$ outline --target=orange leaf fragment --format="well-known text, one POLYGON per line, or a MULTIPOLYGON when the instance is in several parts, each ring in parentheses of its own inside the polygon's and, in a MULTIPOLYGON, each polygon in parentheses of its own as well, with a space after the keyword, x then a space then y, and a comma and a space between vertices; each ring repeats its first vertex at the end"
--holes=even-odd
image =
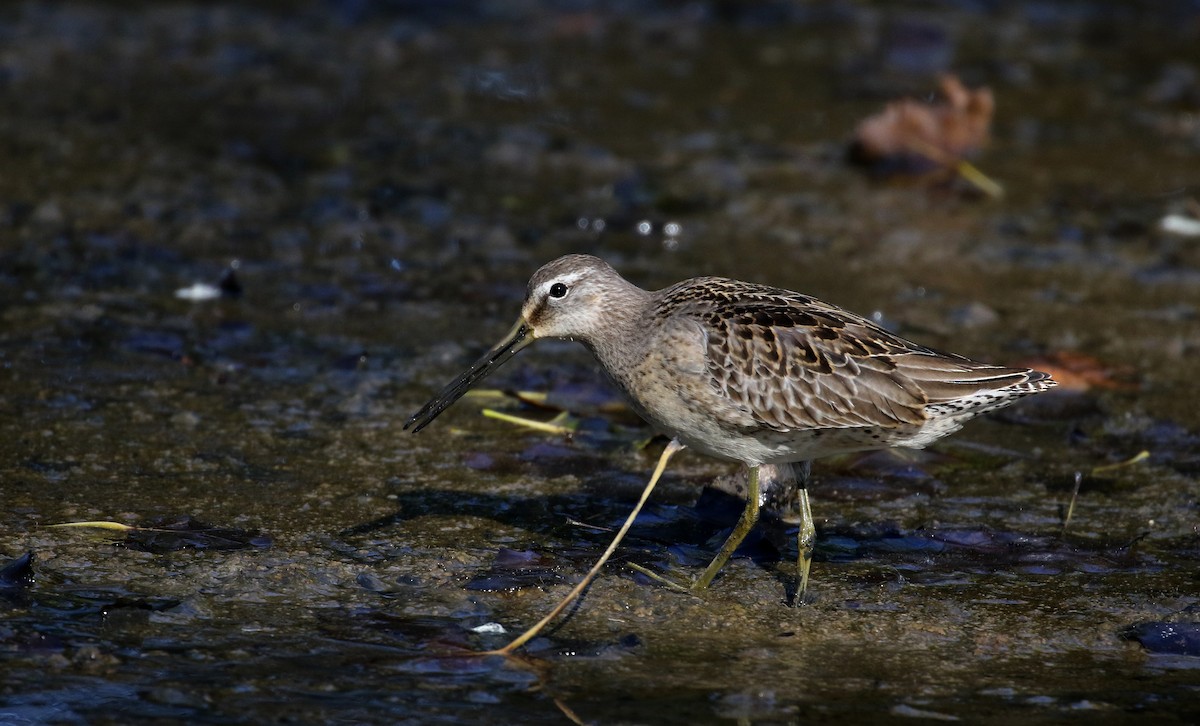
POLYGON ((1133 371, 1126 367, 1110 367, 1093 357, 1079 352, 1071 351, 1061 351, 1041 357, 1022 361, 1022 365, 1049 373, 1058 383, 1060 388, 1076 391, 1085 391, 1091 389, 1127 390, 1135 388, 1136 384, 1133 380, 1133 371))
POLYGON ((955 75, 944 75, 939 78, 939 89, 945 100, 941 103, 930 103, 913 99, 903 99, 887 104, 883 112, 860 122, 855 133, 854 158, 868 164, 902 168, 914 173, 929 171, 930 167, 951 168, 982 148, 987 142, 995 104, 990 88, 967 89, 955 75))

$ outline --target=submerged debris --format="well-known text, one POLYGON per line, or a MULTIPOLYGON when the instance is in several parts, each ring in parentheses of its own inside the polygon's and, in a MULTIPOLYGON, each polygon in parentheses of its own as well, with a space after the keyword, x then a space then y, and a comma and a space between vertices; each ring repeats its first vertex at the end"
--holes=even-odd
POLYGON ((1158 655, 1176 655, 1200 657, 1200 605, 1194 604, 1171 615, 1166 620, 1142 622, 1131 625, 1119 632, 1119 637, 1124 640, 1137 642, 1150 653, 1158 655))
POLYGON ((544 587, 563 583, 564 578, 545 557, 533 551, 527 550, 520 551, 507 548, 500 548, 490 569, 475 576, 465 587, 469 590, 511 592, 530 586, 544 587))
POLYGON ((33 569, 34 553, 29 551, 0 568, 0 589, 13 589, 23 587, 33 583, 33 569))

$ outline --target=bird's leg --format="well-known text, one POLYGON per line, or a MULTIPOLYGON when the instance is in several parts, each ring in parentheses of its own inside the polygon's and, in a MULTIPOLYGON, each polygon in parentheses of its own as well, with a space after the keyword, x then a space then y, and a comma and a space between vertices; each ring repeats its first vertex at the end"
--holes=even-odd
POLYGON ((798 464, 797 481, 801 521, 799 527, 797 539, 798 548, 797 571, 799 580, 797 592, 797 602, 803 602, 808 582, 815 541, 815 525, 811 510, 807 486, 809 481, 811 470, 811 462, 806 461, 798 464))
POLYGON ((610 544, 600 558, 579 583, 542 619, 503 648, 483 653, 479 655, 509 655, 534 637, 548 624, 572 603, 587 587, 613 553, 630 528, 664 471, 667 463, 674 454, 686 447, 675 439, 668 443, 659 459, 655 469, 639 500, 610 544))
POLYGON ((749 466, 746 505, 739 520, 718 553, 705 570, 689 588, 694 594, 706 589, 756 523, 759 515, 760 499, 759 466, 749 466))

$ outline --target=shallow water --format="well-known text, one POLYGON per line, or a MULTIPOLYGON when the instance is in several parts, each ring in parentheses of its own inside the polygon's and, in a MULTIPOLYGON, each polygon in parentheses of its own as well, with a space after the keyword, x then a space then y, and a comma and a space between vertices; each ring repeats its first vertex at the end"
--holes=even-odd
POLYGON ((1166 213, 1195 214, 1200 102, 1196 9, 1184 2, 1143 17, 1107 3, 920 9, 857 5, 651 6, 636 12, 587 7, 329 3, 282 11, 265 4, 30 3, 0 10, 0 398, 0 567, 32 551, 33 562, 0 578, 0 722, 162 721, 527 722, 629 722, 968 719, 978 722, 1153 717, 1188 724, 1200 715, 1196 630, 1200 412, 1196 402, 1200 241, 1159 230, 1166 213), (534 623, 594 561, 639 494, 661 445, 615 398, 585 350, 541 343, 508 365, 488 385, 546 392, 583 420, 572 439, 520 430, 478 414, 486 404, 544 416, 512 400, 464 399, 419 437, 401 432, 403 419, 512 324, 530 272, 555 255, 582 251, 601 255, 645 288, 717 273, 798 289, 880 319, 909 338, 988 361, 1022 363, 1073 352, 1094 358, 1101 375, 1091 388, 1040 395, 968 428, 928 451, 818 461, 812 490, 819 538, 809 603, 786 607, 795 529, 767 520, 703 599, 668 592, 621 563, 674 571, 703 566, 738 507, 704 485, 734 469, 692 453, 679 456, 628 540, 570 617, 512 660, 470 657, 534 623), (853 124, 899 94, 927 95, 945 69, 996 91, 994 142, 976 163, 1007 190, 993 201, 956 187, 878 181, 843 161, 853 124), (186 515, 223 532, 130 534, 46 527, 53 523, 105 519, 161 530, 186 515), (232 268, 241 294, 195 303, 174 293, 232 268), (1061 530, 1076 471, 1085 475, 1071 523, 1061 530))

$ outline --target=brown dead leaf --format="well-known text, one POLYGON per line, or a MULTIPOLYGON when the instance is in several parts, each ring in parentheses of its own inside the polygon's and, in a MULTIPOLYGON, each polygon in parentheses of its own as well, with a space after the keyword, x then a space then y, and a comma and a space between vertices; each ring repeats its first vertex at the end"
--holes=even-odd
POLYGON ((887 167, 890 172, 922 173, 938 169, 953 169, 967 157, 979 151, 987 142, 995 104, 993 95, 989 88, 967 89, 955 75, 943 75, 939 80, 939 88, 944 100, 940 103, 930 103, 913 99, 903 99, 889 103, 881 114, 862 120, 855 133, 854 158, 869 165, 887 167))

